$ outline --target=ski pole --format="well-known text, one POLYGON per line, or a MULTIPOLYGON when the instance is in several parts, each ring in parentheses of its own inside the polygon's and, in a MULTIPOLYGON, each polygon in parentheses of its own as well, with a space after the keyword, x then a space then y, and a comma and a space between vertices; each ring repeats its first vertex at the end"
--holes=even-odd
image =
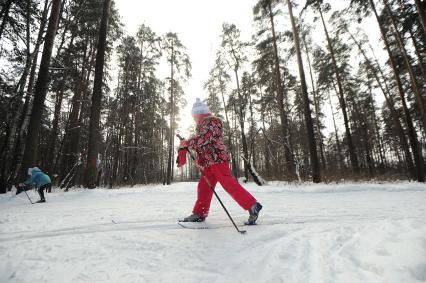
POLYGON ((31 200, 25 189, 25 186, 23 189, 31 204, 34 204, 31 200))
MULTIPOLYGON (((243 234, 246 233, 246 230, 240 230, 229 213, 225 206, 216 192, 208 179, 204 174, 203 170, 202 169, 197 167, 199 170, 202 176, 220 203, 222 207, 228 216, 231 221, 233 225, 239 233, 243 234)), ((188 149, 188 152, 191 158, 195 163, 196 161, 196 159, 192 153, 188 149)), ((184 140, 184 138, 178 134, 176 135, 180 140, 184 140)))

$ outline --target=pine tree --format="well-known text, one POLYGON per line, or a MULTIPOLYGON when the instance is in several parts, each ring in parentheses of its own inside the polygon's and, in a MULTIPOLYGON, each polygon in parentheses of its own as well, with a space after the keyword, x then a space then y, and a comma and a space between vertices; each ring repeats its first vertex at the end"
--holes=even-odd
MULTIPOLYGON (((228 138, 227 141, 228 145, 231 155, 231 162, 232 172, 234 176, 238 176, 235 151, 233 141, 233 131, 231 130, 231 126, 228 107, 226 102, 229 95, 228 86, 231 81, 231 77, 226 70, 226 65, 223 58, 223 54, 221 52, 217 52, 214 67, 210 70, 209 77, 208 81, 204 84, 205 89, 208 89, 209 93, 213 96, 220 92, 220 100, 221 106, 217 105, 218 113, 223 109, 225 120, 225 125, 224 129, 225 134, 228 138)), ((214 107, 212 108, 214 112, 214 107)))
POLYGON ((23 178, 26 174, 28 168, 36 165, 36 149, 39 136, 40 127, 46 95, 49 76, 49 67, 59 18, 61 4, 61 0, 53 0, 52 5, 48 27, 47 29, 45 42, 38 75, 37 82, 35 86, 34 100, 26 139, 25 150, 22 163, 20 176, 23 178))
POLYGON ((105 51, 108 23, 110 11, 111 0, 104 0, 102 17, 99 30, 99 35, 98 39, 96 61, 95 76, 92 99, 90 121, 89 141, 87 158, 86 169, 86 186, 89 188, 95 188, 97 179, 98 165, 99 144, 101 140, 101 136, 99 128, 101 107, 102 91, 103 72, 105 57, 105 51))
POLYGON ((340 74, 339 68, 336 57, 335 48, 333 45, 333 41, 329 33, 324 17, 323 13, 329 11, 331 8, 329 4, 324 4, 323 0, 308 0, 306 6, 310 5, 319 13, 322 24, 326 37, 328 49, 330 53, 334 72, 336 78, 336 82, 339 95, 339 100, 344 120, 345 128, 345 133, 347 141, 350 157, 352 167, 355 172, 359 172, 359 167, 358 160, 352 138, 351 130, 349 124, 348 113, 347 115, 345 96, 343 83, 343 79, 340 74))
POLYGON ((247 181, 248 179, 248 160, 249 156, 248 151, 248 145, 245 130, 245 120, 248 103, 248 97, 246 97, 242 94, 240 82, 241 78, 239 73, 247 59, 245 52, 246 52, 247 43, 243 42, 240 37, 240 32, 234 24, 228 24, 224 23, 222 27, 222 33, 221 37, 222 39, 221 46, 225 61, 234 74, 236 86, 235 95, 232 99, 234 100, 234 109, 238 119, 240 130, 243 153, 244 165, 244 175, 247 181))
POLYGON ((288 9, 293 30, 293 34, 299 70, 299 73, 304 104, 304 112, 310 153, 310 158, 312 169, 312 179, 315 184, 321 182, 321 179, 317 151, 316 141, 313 126, 310 104, 305 76, 300 43, 299 35, 293 14, 291 1, 287 0, 288 9))
POLYGON ((169 186, 173 179, 174 157, 174 147, 175 131, 176 127, 175 123, 175 119, 178 113, 179 108, 175 107, 180 103, 180 99, 183 93, 180 82, 183 82, 191 76, 191 65, 189 57, 186 53, 185 47, 181 42, 176 33, 167 33, 163 40, 163 50, 166 55, 167 60, 170 65, 169 89, 170 97, 169 103, 170 109, 170 119, 169 121, 170 125, 169 138, 166 182, 169 186))
MULTIPOLYGON (((289 113, 286 112, 288 99, 285 94, 285 90, 281 71, 282 69, 280 60, 281 60, 278 48, 278 38, 275 26, 275 16, 280 13, 280 10, 273 12, 278 2, 270 0, 260 0, 254 8, 255 19, 260 20, 263 18, 269 20, 270 30, 272 37, 270 40, 272 43, 273 64, 274 72, 276 97, 281 123, 281 128, 285 160, 286 171, 289 178, 294 178, 295 173, 294 158, 292 158, 292 151, 289 128, 289 113)), ((265 33, 263 29, 260 33, 265 33)))

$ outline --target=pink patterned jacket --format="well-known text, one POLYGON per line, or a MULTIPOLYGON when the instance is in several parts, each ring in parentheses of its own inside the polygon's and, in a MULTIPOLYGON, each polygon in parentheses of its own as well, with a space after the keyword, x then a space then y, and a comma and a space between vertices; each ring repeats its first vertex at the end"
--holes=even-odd
POLYGON ((198 156, 198 164, 204 167, 209 167, 215 164, 230 162, 230 156, 227 149, 223 139, 222 129, 223 125, 221 120, 219 118, 212 116, 208 116, 199 123, 196 128, 197 135, 193 137, 188 140, 188 146, 196 151, 198 156))

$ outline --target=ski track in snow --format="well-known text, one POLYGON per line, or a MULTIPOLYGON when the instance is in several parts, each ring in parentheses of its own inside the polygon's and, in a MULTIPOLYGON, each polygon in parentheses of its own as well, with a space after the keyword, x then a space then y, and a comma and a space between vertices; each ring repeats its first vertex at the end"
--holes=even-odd
MULTIPOLYGON (((261 188, 251 184, 245 185, 264 206, 256 226, 240 226, 248 232, 244 235, 237 233, 218 202, 213 197, 210 215, 206 223, 215 229, 184 229, 177 225, 177 219, 190 214, 196 193, 196 183, 177 183, 168 187, 151 185, 117 190, 79 190, 66 193, 59 191, 46 195, 47 203, 31 205, 24 193, 16 196, 11 193, 0 196, 0 282, 218 282, 272 282, 356 282, 411 283, 426 282, 426 188, 424 184, 402 182, 398 183, 354 183, 325 185, 272 183, 261 188)), ((239 227, 247 218, 247 214, 218 186, 218 193, 239 227)), ((33 190, 29 194, 34 201, 37 197, 33 190)))

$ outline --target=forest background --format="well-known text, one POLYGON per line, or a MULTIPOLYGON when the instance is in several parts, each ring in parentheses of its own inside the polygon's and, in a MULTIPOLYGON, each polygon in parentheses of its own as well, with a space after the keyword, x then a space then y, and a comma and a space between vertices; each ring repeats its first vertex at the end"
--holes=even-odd
POLYGON ((153 4, 132 4, 128 1, 46 0, 1 0, 0 9, 0 191, 4 192, 26 176, 27 167, 38 166, 52 176, 55 184, 63 188, 83 185, 88 188, 155 183, 169 184, 174 181, 195 180, 199 174, 193 165, 177 170, 174 163, 177 144, 175 134, 179 132, 187 136, 193 131, 189 110, 196 96, 205 99, 213 113, 224 120, 226 141, 232 155, 232 169, 235 176, 250 179, 249 168, 255 168, 266 180, 305 181, 322 182, 366 179, 371 180, 409 179, 424 182, 426 47, 426 28, 425 1, 415 0, 290 1, 260 0, 205 3, 201 1, 160 1, 153 4))

